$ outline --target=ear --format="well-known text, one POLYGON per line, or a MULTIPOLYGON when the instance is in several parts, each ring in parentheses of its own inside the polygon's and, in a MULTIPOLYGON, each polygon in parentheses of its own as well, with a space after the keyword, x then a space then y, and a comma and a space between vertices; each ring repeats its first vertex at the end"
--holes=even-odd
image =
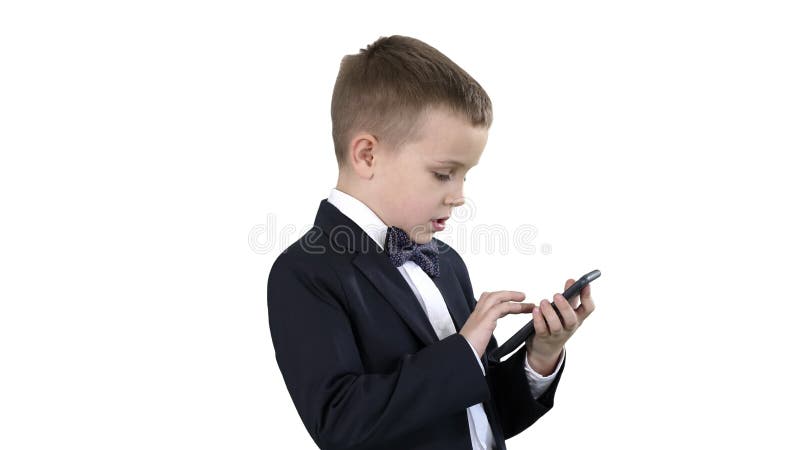
POLYGON ((377 137, 368 133, 358 133, 351 141, 348 154, 348 160, 353 171, 358 176, 365 179, 371 179, 374 175, 375 166, 374 161, 376 154, 377 137))

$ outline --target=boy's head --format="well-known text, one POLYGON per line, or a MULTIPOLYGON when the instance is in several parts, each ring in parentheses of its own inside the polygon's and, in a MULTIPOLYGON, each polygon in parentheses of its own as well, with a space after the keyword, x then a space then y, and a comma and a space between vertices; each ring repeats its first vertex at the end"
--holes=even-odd
POLYGON ((361 200, 388 225, 402 228, 417 243, 428 243, 436 230, 435 219, 451 216, 451 208, 463 204, 463 187, 466 172, 477 164, 485 146, 492 120, 491 100, 480 85, 467 73, 439 51, 417 39, 396 35, 380 38, 357 54, 344 56, 333 91, 331 111, 333 139, 339 171, 337 188, 361 200))

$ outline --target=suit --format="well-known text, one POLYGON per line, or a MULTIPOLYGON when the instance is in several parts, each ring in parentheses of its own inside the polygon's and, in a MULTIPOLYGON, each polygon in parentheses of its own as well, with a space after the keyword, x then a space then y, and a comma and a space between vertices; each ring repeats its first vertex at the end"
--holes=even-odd
MULTIPOLYGON (((268 305, 269 323, 276 359, 297 411, 314 442, 323 449, 472 449, 464 408, 482 402, 498 449, 505 449, 505 440, 521 432, 552 408, 555 392, 565 365, 563 361, 551 385, 537 400, 532 397, 523 369, 526 348, 521 348, 500 364, 487 361, 485 353, 498 346, 493 336, 482 359, 485 377, 466 338, 457 333, 439 340, 405 280, 364 230, 324 199, 320 204, 312 229, 277 257, 268 278, 268 305)), ((467 270, 462 258, 444 242, 436 240, 440 250, 440 276, 434 280, 444 299, 456 329, 461 329, 476 304, 467 270)))

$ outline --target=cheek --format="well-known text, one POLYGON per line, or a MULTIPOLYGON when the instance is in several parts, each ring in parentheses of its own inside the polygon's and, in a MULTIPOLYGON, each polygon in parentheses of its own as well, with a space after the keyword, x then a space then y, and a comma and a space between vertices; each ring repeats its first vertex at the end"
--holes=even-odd
POLYGON ((437 214, 442 213, 444 207, 442 203, 443 195, 443 183, 436 180, 433 174, 425 171, 418 175, 416 170, 398 171, 393 176, 390 185, 386 186, 392 199, 393 210, 404 225, 411 227, 419 225, 425 225, 437 214))
POLYGON ((408 220, 414 224, 426 224, 437 214, 442 212, 443 208, 438 206, 437 199, 433 193, 428 192, 409 200, 405 206, 404 211, 408 211, 407 216, 408 220))
POLYGON ((406 191, 401 195, 394 196, 393 206, 399 220, 405 225, 409 227, 425 223, 430 219, 429 215, 432 214, 429 202, 426 198, 415 192, 406 191))

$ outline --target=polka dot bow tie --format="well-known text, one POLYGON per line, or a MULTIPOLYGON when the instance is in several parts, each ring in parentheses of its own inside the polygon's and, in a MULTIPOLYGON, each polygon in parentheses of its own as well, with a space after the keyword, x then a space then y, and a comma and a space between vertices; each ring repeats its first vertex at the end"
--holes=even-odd
POLYGON ((431 278, 435 278, 439 276, 439 251, 436 243, 433 239, 429 242, 425 244, 419 244, 412 241, 407 233, 398 227, 392 226, 388 228, 384 247, 393 266, 398 267, 402 265, 409 260, 413 261, 428 274, 431 278))

